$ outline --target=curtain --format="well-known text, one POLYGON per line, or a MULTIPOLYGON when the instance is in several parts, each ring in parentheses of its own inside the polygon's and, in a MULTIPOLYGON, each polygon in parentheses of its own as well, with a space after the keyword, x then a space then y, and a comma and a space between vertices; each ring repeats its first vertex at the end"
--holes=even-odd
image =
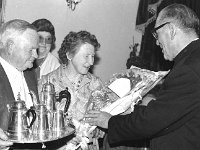
POLYGON ((153 37, 150 31, 154 28, 155 22, 156 17, 160 10, 169 5, 173 3, 180 3, 185 5, 189 7, 195 11, 199 17, 200 19, 200 1, 198 0, 140 0, 137 16, 136 23, 136 29, 142 32, 143 34, 141 44, 140 53, 139 55, 150 64, 151 69, 155 71, 163 70, 167 70, 171 68, 173 66, 173 62, 166 61, 163 56, 162 51, 160 47, 156 45, 156 41, 153 37))
POLYGON ((0 25, 4 22, 5 8, 5 4, 6 0, 0 0, 0 25))

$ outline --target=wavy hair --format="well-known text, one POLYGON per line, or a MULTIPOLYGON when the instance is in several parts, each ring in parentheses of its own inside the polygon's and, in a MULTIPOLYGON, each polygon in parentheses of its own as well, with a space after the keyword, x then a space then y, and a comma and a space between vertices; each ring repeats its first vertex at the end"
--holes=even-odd
POLYGON ((97 51, 100 47, 100 45, 97 40, 95 35, 93 35, 86 31, 73 32, 71 31, 64 39, 61 45, 61 47, 58 52, 59 59, 60 59, 62 64, 68 64, 68 59, 66 53, 69 53, 69 55, 74 56, 77 52, 79 50, 80 46, 86 43, 88 43, 94 46, 95 51, 97 51))

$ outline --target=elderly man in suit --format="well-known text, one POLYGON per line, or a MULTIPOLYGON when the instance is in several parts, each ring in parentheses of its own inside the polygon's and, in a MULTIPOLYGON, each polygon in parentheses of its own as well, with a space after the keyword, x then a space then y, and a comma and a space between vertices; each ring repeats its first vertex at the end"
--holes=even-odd
POLYGON ((32 99, 30 93, 38 95, 37 90, 37 81, 34 73, 32 73, 26 69, 33 67, 33 61, 38 57, 36 49, 38 48, 38 35, 36 29, 29 23, 23 20, 16 19, 7 22, 2 25, 0 29, 0 129, 0 150, 8 146, 13 144, 7 141, 7 137, 3 131, 7 130, 8 124, 8 112, 7 105, 10 104, 17 99, 19 92, 21 99, 25 101, 27 108, 33 105, 32 99))
POLYGON ((157 44, 161 47, 165 59, 172 61, 174 61, 174 66, 165 79, 162 85, 162 87, 158 95, 155 100, 151 101, 145 106, 137 105, 132 113, 127 115, 112 116, 106 112, 92 111, 85 116, 92 118, 87 121, 94 125, 100 126, 108 129, 108 140, 110 144, 118 142, 151 138, 150 147, 151 150, 195 150, 200 149, 200 57, 199 20, 196 14, 189 8, 181 4, 172 4, 161 10, 156 21, 155 28, 153 34, 156 39, 157 44))

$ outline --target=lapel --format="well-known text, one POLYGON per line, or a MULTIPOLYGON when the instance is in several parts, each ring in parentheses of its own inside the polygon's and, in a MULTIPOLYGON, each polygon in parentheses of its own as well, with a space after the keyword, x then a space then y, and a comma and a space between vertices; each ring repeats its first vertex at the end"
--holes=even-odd
POLYGON ((36 74, 34 70, 35 69, 28 69, 24 71, 24 76, 29 90, 31 95, 34 96, 36 96, 34 97, 38 100, 36 101, 39 101, 38 91, 37 86, 37 79, 36 74), (34 95, 32 95, 33 93, 34 95))
MULTIPOLYGON (((0 89, 2 89, 2 91, 0 91, 0 97, 3 97, 1 98, 0 99, 3 99, 7 101, 13 101, 15 100, 13 91, 8 78, 1 64, 0 65, 0 89), (5 93, 7 98, 1 96, 5 96, 4 93, 5 93)), ((25 79, 27 83, 27 85, 32 95, 33 93, 34 95, 34 97, 35 95, 38 101, 39 99, 37 87, 37 79, 36 81, 34 70, 29 70, 24 72, 25 79)))
MULTIPOLYGON (((10 83, 6 74, 1 64, 0 65, 0 82, 1 90, 2 88, 5 92, 8 98, 7 100, 9 101, 13 101, 15 99, 14 96, 10 83)), ((1 92, 2 92, 4 91, 0 91, 0 95, 2 96, 1 92)))

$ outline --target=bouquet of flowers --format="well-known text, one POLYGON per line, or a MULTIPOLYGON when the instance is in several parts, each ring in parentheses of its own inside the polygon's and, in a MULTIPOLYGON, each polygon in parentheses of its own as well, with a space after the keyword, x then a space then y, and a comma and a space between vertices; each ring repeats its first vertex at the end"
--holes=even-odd
MULTIPOLYGON (((133 110, 135 104, 157 84, 169 71, 162 71, 156 72, 145 69, 138 68, 138 67, 133 66, 125 72, 123 73, 114 74, 112 78, 105 84, 107 86, 101 87, 92 92, 91 96, 88 103, 88 107, 87 110, 99 110, 107 112, 113 115, 117 115, 122 113, 129 109, 130 107, 133 110)), ((82 140, 79 141, 81 141, 77 147, 81 146, 83 150, 84 149, 87 149, 88 135, 96 128, 95 126, 91 126, 83 121, 81 122, 76 121, 78 120, 73 120, 75 126, 77 130, 76 133, 79 134, 82 140)))

